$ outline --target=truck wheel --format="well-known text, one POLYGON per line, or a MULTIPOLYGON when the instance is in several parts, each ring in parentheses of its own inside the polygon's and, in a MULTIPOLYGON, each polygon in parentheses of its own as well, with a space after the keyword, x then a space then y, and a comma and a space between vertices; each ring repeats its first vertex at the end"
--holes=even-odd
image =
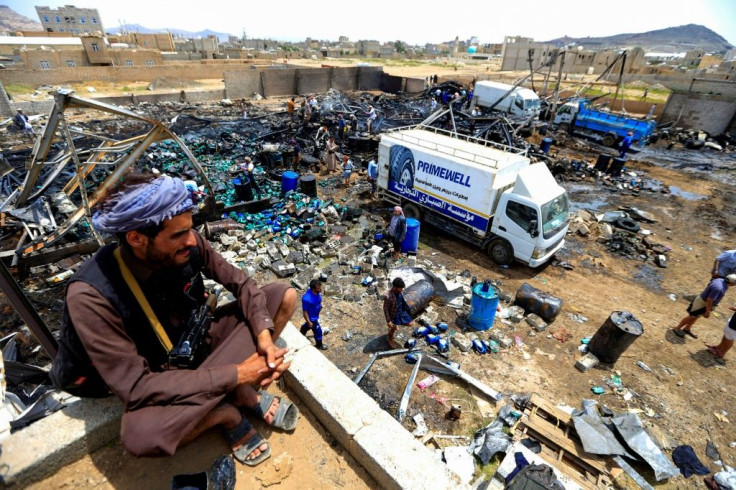
POLYGON ((557 126, 557 130, 565 133, 569 132, 569 124, 567 123, 561 123, 557 126))
POLYGON ((514 258, 513 248, 509 242, 501 238, 497 238, 490 242, 487 248, 487 254, 496 264, 504 266, 512 265, 514 258))
POLYGON ((422 217, 422 213, 419 207, 412 203, 406 203, 403 207, 404 214, 406 218, 413 218, 421 222, 422 217))
POLYGON ((390 155, 390 175, 391 179, 407 188, 413 188, 414 178, 414 158, 410 149, 399 145, 396 145, 391 148, 390 155))
POLYGON ((602 137, 602 145, 606 147, 613 147, 616 142, 616 137, 612 134, 609 133, 602 137))

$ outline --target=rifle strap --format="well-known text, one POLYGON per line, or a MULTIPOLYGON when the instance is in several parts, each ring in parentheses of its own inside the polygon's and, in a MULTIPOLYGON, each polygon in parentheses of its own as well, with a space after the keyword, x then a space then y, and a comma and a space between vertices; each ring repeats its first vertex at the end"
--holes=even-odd
POLYGON ((158 319, 149 303, 145 297, 137 281, 128 267, 122 259, 120 247, 117 247, 114 251, 114 255, 117 261, 123 277, 132 292, 143 310, 151 325, 159 341, 168 354, 173 349, 173 345, 163 326, 158 319))

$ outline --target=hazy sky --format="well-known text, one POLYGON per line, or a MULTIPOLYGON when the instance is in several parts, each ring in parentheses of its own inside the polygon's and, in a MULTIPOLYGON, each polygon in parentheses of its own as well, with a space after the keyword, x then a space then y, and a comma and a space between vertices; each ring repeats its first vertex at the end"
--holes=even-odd
POLYGON ((706 26, 736 45, 736 0, 620 0, 613 2, 567 0, 558 3, 527 0, 478 0, 455 3, 389 0, 376 0, 365 2, 349 0, 312 2, 298 0, 242 1, 230 0, 78 0, 0 0, 17 12, 38 21, 34 5, 44 5, 54 7, 67 4, 83 7, 97 8, 106 28, 117 26, 120 21, 152 28, 177 28, 190 31, 207 29, 234 34, 282 40, 302 40, 306 38, 335 40, 343 34, 351 40, 372 39, 382 41, 401 40, 410 44, 421 44, 477 36, 481 43, 502 42, 504 35, 519 35, 543 41, 567 35, 573 37, 597 36, 641 32, 692 23, 706 26))

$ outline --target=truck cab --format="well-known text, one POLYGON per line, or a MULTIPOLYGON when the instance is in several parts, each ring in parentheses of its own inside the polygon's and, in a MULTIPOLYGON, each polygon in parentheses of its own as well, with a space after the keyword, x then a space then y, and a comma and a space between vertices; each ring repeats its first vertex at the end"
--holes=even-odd
POLYGON ((494 237, 487 241, 486 248, 491 259, 500 264, 508 264, 511 258, 507 256, 511 252, 516 259, 527 263, 531 267, 536 267, 546 262, 563 244, 569 221, 569 201, 565 190, 560 187, 544 164, 535 164, 520 171, 514 187, 505 191, 501 196, 493 218, 490 230, 494 237))

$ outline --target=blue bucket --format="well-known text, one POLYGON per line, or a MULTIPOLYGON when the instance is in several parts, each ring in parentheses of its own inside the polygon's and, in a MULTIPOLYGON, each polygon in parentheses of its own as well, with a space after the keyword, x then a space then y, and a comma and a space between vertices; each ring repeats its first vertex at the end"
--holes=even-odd
POLYGON ((417 219, 411 218, 406 218, 406 225, 407 228, 405 237, 401 245, 401 253, 413 252, 417 252, 420 232, 420 223, 417 219))
POLYGON ((551 147, 553 142, 553 139, 549 138, 543 138, 540 147, 541 152, 545 154, 547 154, 551 147))
POLYGON ((292 171, 284 171, 282 174, 282 193, 285 194, 296 189, 298 184, 299 176, 296 172, 292 171))
POLYGON ((487 330, 492 327, 499 301, 499 293, 497 289, 490 284, 490 280, 483 283, 479 283, 474 286, 472 291, 471 306, 471 310, 468 318, 468 322, 471 327, 476 330, 487 330))

